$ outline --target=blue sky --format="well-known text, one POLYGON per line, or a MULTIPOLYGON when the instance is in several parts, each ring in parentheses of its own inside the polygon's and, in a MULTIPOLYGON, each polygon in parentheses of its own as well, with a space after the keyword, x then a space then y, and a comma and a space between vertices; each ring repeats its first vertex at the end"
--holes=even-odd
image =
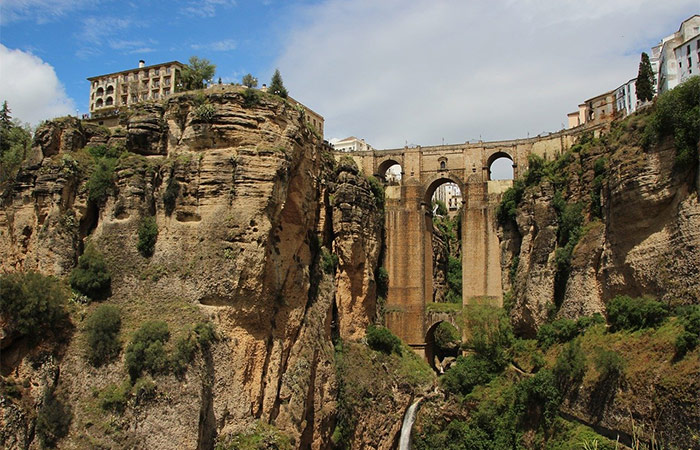
POLYGON ((3 0, 0 6, 0 99, 8 99, 16 118, 32 123, 59 114, 86 112, 89 86, 86 77, 133 68, 143 58, 149 65, 172 60, 187 61, 192 54, 212 60, 224 82, 237 81, 249 71, 265 83, 278 66, 291 95, 326 117, 326 138, 361 137, 377 148, 464 142, 473 139, 511 139, 560 129, 570 111, 585 99, 614 88, 636 76, 639 54, 678 29, 681 21, 700 11, 698 0, 493 0, 488 2, 467 0, 212 0, 195 1, 3 0))

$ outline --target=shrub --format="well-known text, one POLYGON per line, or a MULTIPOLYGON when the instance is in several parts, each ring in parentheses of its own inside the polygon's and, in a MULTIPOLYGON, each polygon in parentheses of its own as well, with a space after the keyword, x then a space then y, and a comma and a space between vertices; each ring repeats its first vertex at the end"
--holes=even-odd
POLYGON ((248 108, 259 104, 260 100, 260 96, 259 92, 255 89, 252 88, 248 88, 242 92, 243 100, 243 106, 248 108))
POLYGON ((328 251, 328 249, 322 246, 321 251, 321 268, 325 274, 334 274, 336 270, 338 262, 338 256, 328 251))
POLYGON ((65 306, 68 296, 67 291, 59 281, 52 277, 48 277, 35 272, 19 273, 0 274, 0 315, 20 336, 27 336, 32 343, 36 342, 44 337, 52 330, 62 323, 67 316, 65 306))
POLYGON ((527 378, 520 382, 516 386, 516 396, 515 409, 520 417, 521 422, 528 423, 542 424, 545 429, 550 428, 558 414, 562 398, 560 393, 556 385, 556 379, 551 370, 543 369, 536 373, 534 377, 527 378))
POLYGON ((188 365, 192 362, 196 348, 196 342, 188 335, 177 340, 173 356, 171 360, 171 368, 176 375, 181 376, 186 372, 188 365))
POLYGON ((152 374, 167 373, 169 366, 169 361, 163 345, 169 340, 170 334, 167 324, 161 321, 150 321, 143 324, 140 329, 136 332, 126 349, 125 356, 126 367, 130 375, 132 380, 136 380, 144 370, 152 374))
POLYGON ((607 304, 608 317, 612 331, 627 330, 634 330, 657 326, 665 319, 668 313, 667 309, 665 305, 650 298, 633 298, 626 296, 616 296, 607 304))
POLYGON ((88 146, 84 149, 96 159, 100 158, 117 159, 127 150, 123 146, 119 145, 114 145, 98 144, 96 145, 88 146))
POLYGON ((381 266, 377 270, 375 277, 377 296, 379 297, 386 298, 388 294, 389 280, 388 272, 385 267, 381 266))
POLYGON ((77 267, 71 272, 70 279, 70 284, 72 288, 94 300, 100 300, 105 298, 110 294, 111 284, 111 277, 103 257, 93 245, 88 245, 84 253, 79 258, 77 267))
POLYGON ((514 337, 509 318, 503 309, 489 306, 475 306, 468 309, 468 321, 467 326, 470 336, 467 342, 464 346, 473 350, 480 356, 490 361, 494 366, 495 370, 499 370, 506 366, 510 360, 510 356, 507 350, 514 344, 514 337))
POLYGON ((580 339, 574 339, 566 345, 558 356, 553 370, 553 375, 555 376, 559 390, 563 393, 567 391, 574 385, 582 381, 586 371, 586 357, 581 347, 580 339))
POLYGON ((576 322, 569 319, 563 318, 555 320, 551 323, 542 325, 537 332, 537 340, 539 345, 543 348, 548 348, 555 343, 563 343, 569 341, 579 334, 579 329, 576 322))
POLYGON ((149 400, 154 398, 156 393, 157 389, 155 382, 149 377, 140 377, 134 384, 131 390, 133 396, 136 404, 142 404, 149 400))
POLYGON ((113 192, 115 175, 114 171, 115 167, 115 161, 108 158, 98 158, 94 169, 87 182, 88 200, 89 201, 98 205, 102 204, 109 194, 113 192))
POLYGON ((216 340, 216 334, 214 330, 213 325, 209 322, 200 322, 195 325, 194 330, 197 343, 201 348, 208 348, 212 342, 216 340))
POLYGON ((99 398, 100 407, 106 411, 112 411, 120 414, 123 413, 127 405, 130 393, 131 386, 128 380, 126 380, 120 385, 118 385, 113 383, 106 386, 100 393, 99 398))
POLYGON ((448 322, 443 321, 435 328, 434 335, 435 344, 439 350, 443 351, 457 348, 461 339, 459 332, 453 325, 448 322))
POLYGON ((171 174, 167 186, 163 195, 163 202, 166 215, 170 216, 174 210, 176 205, 176 201, 179 193, 180 185, 176 178, 175 178, 174 174, 171 174))
POLYGON ((237 434, 218 436, 214 450, 255 450, 262 449, 291 450, 293 447, 289 437, 280 431, 272 425, 269 425, 262 422, 257 422, 254 428, 243 433, 235 433, 237 434))
POLYGON ((452 298, 459 299, 456 303, 462 303, 462 266, 461 259, 449 255, 448 258, 446 279, 449 290, 452 294, 452 298))
POLYGON ((672 90, 660 95, 657 100, 655 110, 645 132, 646 141, 657 141, 666 136, 673 136, 676 149, 676 167, 681 170, 692 169, 697 166, 697 146, 700 139, 700 79, 693 77, 672 90))
POLYGON ((599 373, 600 380, 609 381, 616 380, 624 373, 625 361, 619 353, 613 350, 609 350, 600 348, 596 352, 594 358, 594 362, 596 369, 599 373))
POLYGON ((402 344, 400 339, 396 336, 387 328, 373 325, 370 325, 367 330, 367 342, 370 348, 374 350, 383 352, 387 354, 395 353, 401 356, 402 352, 402 344))
POLYGON ((384 187, 381 181, 376 178, 372 176, 366 177, 369 182, 370 188, 374 198, 376 206, 380 209, 384 209, 385 196, 384 187))
POLYGON ((677 338, 675 342, 676 352, 678 357, 682 357, 689 351, 697 347, 700 340, 700 306, 694 305, 685 310, 680 316, 680 321, 683 326, 683 330, 677 338))
POLYGON ((519 264, 519 257, 517 254, 512 260, 509 272, 509 279, 511 283, 514 283, 516 277, 517 271, 519 264))
POLYGON ((194 116, 200 121, 207 122, 211 122, 214 117, 215 117, 216 113, 215 107, 209 103, 205 103, 195 108, 194 112, 194 116))
POLYGON ((109 361, 120 353, 121 347, 118 337, 121 325, 120 311, 116 306, 110 305, 100 305, 87 320, 86 324, 87 342, 87 357, 89 362, 95 366, 99 366, 109 361))
POLYGON ((517 207, 521 200, 525 189, 524 183, 520 180, 515 180, 512 187, 509 188, 502 194, 501 201, 497 209, 496 213, 499 223, 503 226, 509 223, 515 223, 517 210, 517 207))
POLYGON ((52 389, 47 389, 40 407, 37 413, 36 424, 35 430, 43 447, 54 447, 62 437, 67 435, 72 419, 72 411, 69 405, 64 403, 57 398, 52 389))
POLYGON ((147 216, 142 220, 138 230, 138 239, 137 248, 141 255, 145 257, 149 257, 153 255, 158 234, 158 227, 154 216, 147 216))
POLYGON ((485 384, 491 381, 500 368, 487 359, 476 355, 471 355, 466 357, 460 356, 455 361, 440 379, 441 386, 447 392, 457 395, 468 395, 476 386, 485 384))

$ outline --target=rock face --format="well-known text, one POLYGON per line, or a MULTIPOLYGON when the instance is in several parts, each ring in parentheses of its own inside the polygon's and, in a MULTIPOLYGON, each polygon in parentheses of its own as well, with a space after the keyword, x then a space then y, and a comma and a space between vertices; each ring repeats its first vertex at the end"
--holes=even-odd
POLYGON ((636 296, 648 295, 672 305, 698 303, 700 292, 700 206, 692 179, 697 168, 681 171, 674 169, 675 151, 671 138, 645 151, 641 148, 641 132, 635 131, 633 122, 621 137, 621 142, 608 146, 601 142, 573 155, 570 163, 563 168, 569 179, 567 202, 584 204, 585 225, 582 236, 573 250, 568 276, 563 282, 556 280, 557 231, 559 224, 555 207, 555 189, 546 180, 526 190, 517 212, 517 229, 501 229, 504 273, 508 271, 515 255, 520 259, 512 292, 516 301, 511 315, 514 326, 521 334, 532 336, 553 310, 557 310, 557 317, 577 318, 598 312, 604 314, 607 301, 620 294, 636 296), (601 188, 602 219, 594 218, 589 209, 594 176, 593 169, 595 162, 604 158, 607 165, 601 188))
MULTIPOLYGON (((376 312, 374 275, 382 247, 382 214, 365 178, 354 169, 335 166, 329 151, 305 124, 303 108, 262 93, 252 105, 235 89, 213 87, 204 95, 181 94, 160 105, 148 105, 124 118, 125 131, 111 135, 75 120, 48 124, 37 132, 34 160, 24 168, 16 183, 5 193, 0 218, 0 263, 2 271, 34 270, 61 278, 69 274, 88 240, 104 255, 112 275, 112 295, 108 301, 122 309, 122 342, 147 319, 161 319, 167 322, 173 337, 185 335, 197 321, 213 321, 218 338, 208 350, 199 352, 184 377, 159 376, 156 399, 141 405, 131 404, 124 414, 106 419, 95 405, 96 395, 110 383, 120 384, 125 376, 123 358, 98 369, 88 365, 84 357, 83 319, 96 308, 96 304, 75 306, 73 333, 59 359, 53 388, 73 409, 73 420, 61 447, 213 448, 215 437, 244 432, 260 421, 273 424, 290 438, 295 448, 328 448, 335 421, 337 388, 333 338, 360 339, 376 312), (91 157, 82 148, 86 143, 127 146, 116 164, 113 187, 102 204, 89 200, 87 182, 94 170, 91 157), (136 249, 138 227, 145 216, 154 216, 159 230, 153 256, 145 259, 136 249), (340 261, 335 275, 320 268, 321 247, 332 249, 340 261)), ((18 357, 9 362, 3 354, 2 372, 24 382, 24 394, 36 400, 24 409, 4 403, 1 439, 7 448, 26 448, 33 424, 46 364, 18 357)), ((5 351, 18 351, 22 342, 7 342, 5 351)), ((34 355, 38 350, 27 349, 24 354, 34 355)))

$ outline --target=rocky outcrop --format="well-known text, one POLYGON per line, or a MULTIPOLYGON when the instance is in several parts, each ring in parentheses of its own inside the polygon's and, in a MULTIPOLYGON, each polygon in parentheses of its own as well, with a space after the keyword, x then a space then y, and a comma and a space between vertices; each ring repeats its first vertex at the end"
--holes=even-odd
MULTIPOLYGON (((347 340, 360 339, 376 312, 374 275, 382 249, 383 215, 366 179, 355 170, 342 167, 335 171, 331 153, 305 124, 303 109, 281 99, 261 93, 252 105, 237 89, 218 86, 198 94, 180 94, 161 104, 146 105, 125 117, 124 130, 112 134, 77 121, 49 123, 39 130, 35 146, 39 155, 33 166, 27 166, 4 197, 0 225, 0 262, 3 271, 34 270, 60 277, 68 276, 88 240, 104 255, 112 275, 112 295, 107 301, 121 309, 124 345, 145 319, 159 319, 169 324, 173 342, 201 321, 213 321, 219 339, 206 351, 200 351, 183 377, 157 376, 157 397, 142 404, 131 403, 121 416, 99 411, 95 398, 111 383, 119 385, 126 376, 122 358, 99 369, 86 364, 82 320, 93 312, 97 304, 76 304, 71 316, 75 327, 57 364, 61 370, 55 386, 72 408, 73 418, 65 447, 211 448, 215 438, 248 430, 257 420, 272 424, 289 437, 295 448, 328 448, 336 417, 337 386, 333 334, 347 340), (105 201, 98 204, 88 197, 87 180, 95 169, 83 145, 125 145, 127 152, 115 162, 114 183, 105 201), (153 257, 142 257, 136 248, 138 227, 146 215, 155 217, 158 233, 153 257), (339 260, 337 273, 324 273, 319 262, 322 247, 332 248, 339 260)), ((3 443, 10 448, 22 448, 38 402, 29 402, 17 412, 14 404, 4 408, 3 443), (10 426, 10 418, 24 415, 24 426, 10 426)), ((40 376, 30 361, 38 348, 2 369, 30 387, 22 398, 37 398, 33 388, 40 376)))
POLYGON ((679 170, 674 167, 675 151, 672 139, 667 139, 646 151, 642 149, 641 134, 634 121, 626 124, 627 129, 619 130, 617 141, 600 141, 571 156, 568 164, 563 167, 568 182, 564 201, 583 205, 584 222, 580 239, 573 250, 567 276, 557 280, 556 252, 561 246, 557 244, 557 231, 560 224, 554 204, 554 188, 546 181, 526 189, 517 212, 517 231, 502 227, 503 271, 507 271, 512 258, 519 257, 519 263, 513 289, 515 304, 511 316, 515 327, 520 333, 531 336, 553 311, 558 317, 577 318, 598 312, 605 314, 605 303, 616 295, 652 296, 670 305, 697 303, 700 293, 700 280, 696 275, 700 269, 700 206, 693 184, 694 174, 699 169, 679 170), (607 165, 601 182, 600 195, 603 219, 597 219, 590 213, 595 163, 603 160, 607 165), (510 245, 520 240, 520 246, 510 245))

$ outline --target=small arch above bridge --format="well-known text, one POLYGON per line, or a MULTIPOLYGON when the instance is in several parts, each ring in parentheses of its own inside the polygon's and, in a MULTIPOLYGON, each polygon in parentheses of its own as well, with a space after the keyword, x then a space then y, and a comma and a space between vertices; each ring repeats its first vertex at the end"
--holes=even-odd
POLYGON ((516 166, 512 157, 509 153, 502 151, 496 151, 488 157, 486 166, 488 177, 487 175, 487 180, 503 180, 514 179, 514 169, 516 166))
POLYGON ((466 186, 460 178, 448 172, 442 172, 431 177, 425 185, 425 190, 423 198, 424 205, 431 205, 433 195, 438 188, 445 183, 453 183, 457 185, 460 191, 462 204, 465 200, 466 186))

